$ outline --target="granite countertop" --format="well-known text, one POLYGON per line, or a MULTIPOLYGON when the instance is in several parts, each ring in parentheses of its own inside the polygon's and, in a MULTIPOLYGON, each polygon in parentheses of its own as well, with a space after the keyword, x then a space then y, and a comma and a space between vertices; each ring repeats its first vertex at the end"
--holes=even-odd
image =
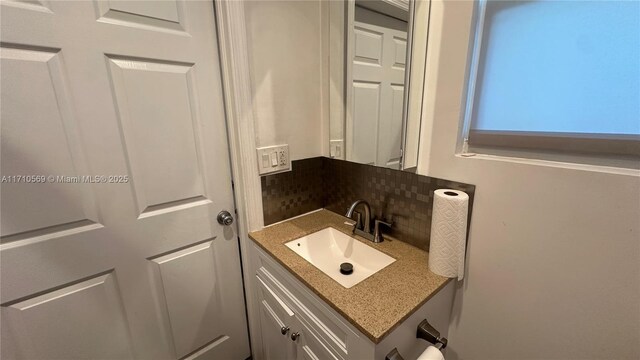
POLYGON ((377 244, 357 236, 356 239, 372 247, 393 257, 396 261, 349 289, 345 288, 284 245, 284 243, 328 227, 331 227, 351 235, 351 226, 345 224, 346 218, 325 209, 267 227, 262 230, 250 233, 250 238, 339 313, 375 343, 378 343, 398 325, 447 284, 450 279, 432 273, 428 268, 428 253, 403 242, 391 239, 377 244))

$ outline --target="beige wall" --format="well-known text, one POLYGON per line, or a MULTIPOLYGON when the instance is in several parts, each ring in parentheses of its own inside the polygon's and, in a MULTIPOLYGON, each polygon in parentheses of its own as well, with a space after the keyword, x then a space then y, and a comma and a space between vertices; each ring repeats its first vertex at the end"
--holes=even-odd
POLYGON ((456 294, 449 336, 450 344, 447 359, 638 359, 640 354, 640 177, 637 172, 529 160, 483 157, 462 158, 454 155, 458 136, 472 3, 465 1, 435 1, 432 6, 425 106, 423 135, 420 162, 418 171, 423 174, 471 183, 477 185, 468 251, 467 276, 456 294))
POLYGON ((322 120, 327 114, 328 101, 324 98, 325 88, 323 77, 327 64, 323 60, 322 52, 323 44, 321 14, 321 1, 249 1, 245 3, 249 59, 251 70, 252 87, 254 96, 254 112, 256 124, 256 140, 258 147, 288 143, 292 160, 322 155, 324 144, 328 138, 328 122, 322 120))

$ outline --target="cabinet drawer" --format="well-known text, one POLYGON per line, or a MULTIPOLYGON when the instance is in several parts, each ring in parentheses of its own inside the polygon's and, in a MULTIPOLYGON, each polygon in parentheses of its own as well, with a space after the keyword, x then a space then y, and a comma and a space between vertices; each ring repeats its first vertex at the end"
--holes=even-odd
POLYGON ((325 305, 311 293, 297 280, 283 268, 264 253, 260 249, 256 248, 258 256, 257 276, 267 285, 273 289, 274 293, 282 299, 295 314, 301 323, 315 333, 321 342, 327 345, 333 351, 343 357, 347 356, 347 341, 349 336, 360 337, 353 331, 325 305))

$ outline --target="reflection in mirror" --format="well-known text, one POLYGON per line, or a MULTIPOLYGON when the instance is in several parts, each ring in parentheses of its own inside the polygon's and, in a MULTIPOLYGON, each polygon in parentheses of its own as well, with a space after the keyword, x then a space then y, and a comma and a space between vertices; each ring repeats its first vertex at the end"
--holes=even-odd
POLYGON ((406 62, 407 22, 361 7, 356 2, 352 32, 351 83, 352 92, 350 111, 346 119, 346 143, 347 159, 357 162, 400 169, 405 63, 406 62))
POLYGON ((421 97, 413 98, 408 94, 409 84, 413 81, 419 83, 421 91, 424 70, 417 69, 415 77, 408 60, 412 58, 411 31, 412 18, 415 10, 413 2, 398 0, 348 0, 345 2, 331 1, 330 8, 330 148, 332 157, 356 162, 397 169, 416 169, 420 127, 421 97))

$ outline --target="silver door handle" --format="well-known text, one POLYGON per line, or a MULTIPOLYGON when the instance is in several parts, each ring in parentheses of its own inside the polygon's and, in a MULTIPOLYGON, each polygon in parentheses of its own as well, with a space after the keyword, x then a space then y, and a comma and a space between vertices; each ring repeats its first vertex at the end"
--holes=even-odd
POLYGON ((217 220, 219 224, 226 226, 233 224, 234 220, 233 216, 228 212, 228 211, 224 210, 217 215, 217 220))

